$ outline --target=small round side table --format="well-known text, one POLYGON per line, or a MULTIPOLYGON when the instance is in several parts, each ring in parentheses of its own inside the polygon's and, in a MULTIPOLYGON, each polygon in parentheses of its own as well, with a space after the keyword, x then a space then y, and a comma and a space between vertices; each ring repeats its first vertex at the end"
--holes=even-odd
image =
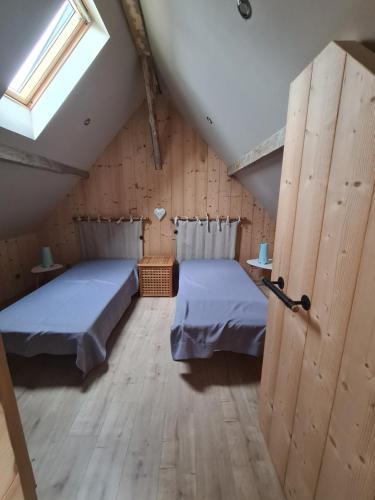
POLYGON ((259 263, 258 259, 251 259, 246 261, 251 267, 259 268, 269 270, 273 271, 272 270, 272 259, 269 259, 269 261, 267 264, 263 264, 259 263))
MULTIPOLYGON (((255 268, 262 269, 266 271, 271 272, 272 270, 272 259, 269 259, 269 260, 267 264, 263 264, 259 263, 258 259, 251 259, 246 261, 250 266, 250 267, 255 268)), ((267 298, 269 295, 268 290, 263 284, 259 276, 256 282, 255 280, 255 283, 262 292, 267 298)))
POLYGON ((53 264, 53 265, 46 267, 44 267, 41 265, 36 266, 31 269, 31 273, 35 274, 36 276, 36 288, 39 288, 40 284, 40 276, 46 273, 62 269, 64 266, 61 264, 53 264))

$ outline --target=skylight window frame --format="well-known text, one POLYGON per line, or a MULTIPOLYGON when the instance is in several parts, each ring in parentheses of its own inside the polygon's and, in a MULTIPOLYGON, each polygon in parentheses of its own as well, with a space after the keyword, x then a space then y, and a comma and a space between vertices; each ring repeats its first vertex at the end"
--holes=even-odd
POLYGON ((29 77, 27 83, 40 71, 40 75, 36 83, 25 97, 20 93, 8 88, 4 95, 31 110, 58 72, 89 28, 91 24, 91 19, 87 9, 81 0, 68 0, 72 7, 80 17, 79 21, 67 38, 58 49, 57 53, 51 60, 44 71, 39 69, 46 60, 51 52, 52 48, 56 48, 56 44, 61 43, 62 35, 66 29, 66 25, 58 36, 29 77))

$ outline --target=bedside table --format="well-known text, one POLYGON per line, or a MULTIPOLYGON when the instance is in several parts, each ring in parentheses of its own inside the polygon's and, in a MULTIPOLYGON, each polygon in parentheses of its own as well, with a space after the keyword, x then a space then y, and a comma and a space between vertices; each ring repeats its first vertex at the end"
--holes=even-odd
MULTIPOLYGON (((246 261, 247 264, 252 268, 265 271, 272 272, 272 259, 269 259, 269 261, 267 264, 263 264, 259 263, 258 259, 251 259, 246 261)), ((268 299, 269 296, 269 289, 263 285, 263 283, 261 279, 263 273, 260 271, 257 275, 255 283, 262 292, 268 299)))
POLYGON ((170 256, 146 256, 138 263, 140 296, 143 297, 173 297, 173 272, 174 258, 170 256))
POLYGON ((246 263, 250 265, 252 267, 269 270, 273 271, 272 270, 272 259, 269 259, 269 261, 267 264, 263 264, 259 263, 258 259, 251 259, 246 261, 246 263))
POLYGON ((36 288, 39 288, 40 284, 40 276, 50 272, 56 271, 64 268, 62 267, 65 267, 61 264, 53 264, 53 265, 46 267, 44 267, 41 265, 36 266, 31 269, 31 273, 36 275, 36 288))

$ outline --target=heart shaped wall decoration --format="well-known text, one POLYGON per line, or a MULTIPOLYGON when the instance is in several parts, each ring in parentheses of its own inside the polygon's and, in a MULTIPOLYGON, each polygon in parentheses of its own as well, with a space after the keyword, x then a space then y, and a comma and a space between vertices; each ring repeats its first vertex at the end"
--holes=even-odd
POLYGON ((159 207, 154 209, 154 214, 159 221, 161 221, 165 215, 166 214, 166 210, 163 208, 159 208, 159 207))

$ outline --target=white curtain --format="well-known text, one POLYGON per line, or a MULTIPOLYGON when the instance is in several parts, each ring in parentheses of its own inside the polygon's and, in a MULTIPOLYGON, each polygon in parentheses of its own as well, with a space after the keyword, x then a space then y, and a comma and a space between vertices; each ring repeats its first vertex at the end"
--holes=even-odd
POLYGON ((235 255, 237 230, 239 222, 215 221, 188 221, 178 220, 177 225, 177 261, 180 262, 184 260, 201 259, 234 259, 235 255))
POLYGON ((119 223, 113 222, 95 222, 77 221, 79 232, 81 247, 81 257, 83 260, 100 258, 110 258, 141 259, 143 254, 142 229, 142 221, 124 222, 119 223))

